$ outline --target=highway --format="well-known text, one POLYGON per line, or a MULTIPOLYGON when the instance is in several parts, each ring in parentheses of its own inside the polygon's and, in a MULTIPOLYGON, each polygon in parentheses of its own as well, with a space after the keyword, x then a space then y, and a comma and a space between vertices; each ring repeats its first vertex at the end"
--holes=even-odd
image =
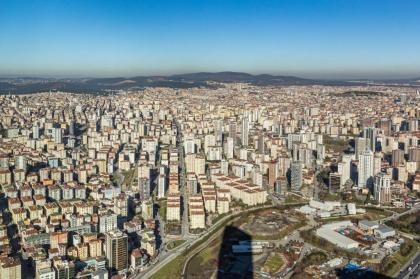
POLYGON ((412 261, 409 261, 404 267, 395 277, 397 279, 398 279, 419 278, 420 268, 420 252, 417 252, 414 256, 412 261))

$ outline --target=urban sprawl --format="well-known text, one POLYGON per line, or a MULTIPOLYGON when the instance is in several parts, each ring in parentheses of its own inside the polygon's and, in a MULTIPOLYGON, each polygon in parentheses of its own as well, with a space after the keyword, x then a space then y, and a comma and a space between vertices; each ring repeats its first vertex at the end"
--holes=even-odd
POLYGON ((76 94, 64 92, 49 92, 26 95, 0 95, 0 278, 83 279, 126 278, 225 278, 219 274, 236 275, 242 278, 300 278, 335 278, 337 272, 370 272, 403 278, 416 276, 418 271, 420 187, 420 97, 417 88, 396 85, 344 86, 258 86, 241 83, 225 83, 216 87, 183 89, 155 88, 122 91, 106 94, 76 94), (237 223, 249 240, 231 237, 222 243, 219 236, 225 227, 237 223), (222 252, 196 266, 205 250, 212 257, 212 247, 223 247, 222 252), (250 254, 252 263, 244 264, 244 258, 250 254))

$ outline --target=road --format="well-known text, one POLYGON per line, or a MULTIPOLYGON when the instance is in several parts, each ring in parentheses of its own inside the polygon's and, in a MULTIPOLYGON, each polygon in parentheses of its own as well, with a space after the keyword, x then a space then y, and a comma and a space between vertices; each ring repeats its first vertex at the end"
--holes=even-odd
POLYGON ((186 177, 185 162, 183 146, 183 139, 179 122, 175 121, 177 128, 177 139, 178 155, 180 168, 179 177, 179 182, 180 190, 182 198, 182 225, 181 223, 182 236, 185 237, 189 234, 189 228, 188 205, 188 191, 185 179, 186 177))
POLYGON ((397 279, 418 278, 420 271, 420 252, 417 252, 414 256, 412 261, 409 261, 401 270, 395 277, 397 279))

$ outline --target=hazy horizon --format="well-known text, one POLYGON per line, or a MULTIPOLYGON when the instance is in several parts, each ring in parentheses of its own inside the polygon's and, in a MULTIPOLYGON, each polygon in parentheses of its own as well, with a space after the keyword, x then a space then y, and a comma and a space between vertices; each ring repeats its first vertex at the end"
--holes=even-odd
POLYGON ((104 77, 151 75, 166 75, 197 72, 210 72, 231 71, 255 74, 291 75, 305 78, 330 79, 384 79, 415 78, 420 76, 420 54, 417 49, 420 44, 420 1, 377 0, 367 1, 312 1, 308 0, 296 1, 216 1, 94 1, 26 1, 24 6, 18 1, 4 0, 0 12, 0 76, 104 77))

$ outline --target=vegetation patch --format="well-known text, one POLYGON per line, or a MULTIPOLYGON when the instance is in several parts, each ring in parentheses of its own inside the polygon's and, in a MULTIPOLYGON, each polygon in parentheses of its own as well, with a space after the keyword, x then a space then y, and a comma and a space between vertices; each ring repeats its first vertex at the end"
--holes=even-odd
POLYGON ((394 228, 403 232, 411 234, 420 235, 420 211, 416 211, 416 212, 409 214, 403 215, 399 218, 396 220, 391 220, 386 223, 388 225, 394 228))
POLYGON ((414 241, 409 239, 405 239, 405 242, 401 246, 399 250, 393 254, 387 257, 382 263, 379 270, 383 274, 391 277, 395 275, 411 258, 420 248, 419 244, 414 241))
POLYGON ((278 253, 275 253, 269 256, 264 264, 263 269, 271 275, 273 275, 276 273, 283 267, 284 263, 282 255, 278 253))
POLYGON ((180 239, 181 240, 176 240, 172 241, 167 244, 167 248, 168 250, 172 250, 186 242, 186 240, 180 239))

